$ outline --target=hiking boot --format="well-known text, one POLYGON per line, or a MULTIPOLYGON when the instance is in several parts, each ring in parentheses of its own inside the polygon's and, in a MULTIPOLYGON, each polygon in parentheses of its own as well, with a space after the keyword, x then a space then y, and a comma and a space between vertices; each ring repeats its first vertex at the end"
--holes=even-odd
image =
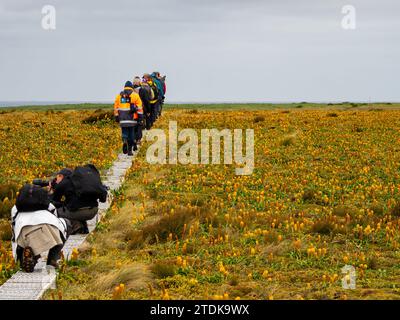
POLYGON ((25 247, 23 251, 22 258, 22 270, 28 273, 32 273, 34 270, 35 266, 37 262, 37 258, 34 255, 33 251, 31 247, 25 247))
POLYGON ((57 261, 57 260, 52 259, 47 261, 47 265, 50 266, 54 267, 55 269, 59 269, 59 265, 57 261))
POLYGON ((132 147, 132 145, 129 145, 128 148, 128 156, 133 156, 132 147))
POLYGON ((137 151, 138 149, 137 144, 134 144, 133 149, 133 151, 137 151))
POLYGON ((123 144, 123 154, 127 154, 128 152, 128 145, 125 141, 123 144))
POLYGON ((89 234, 89 231, 87 221, 83 221, 85 222, 82 222, 82 234, 89 234))

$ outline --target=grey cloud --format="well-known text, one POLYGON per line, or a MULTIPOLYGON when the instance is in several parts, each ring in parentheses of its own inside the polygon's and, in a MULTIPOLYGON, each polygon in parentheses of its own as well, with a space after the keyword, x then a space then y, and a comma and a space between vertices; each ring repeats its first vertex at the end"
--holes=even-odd
POLYGON ((342 17, 341 9, 348 1, 292 0, 251 1, 225 0, 82 1, 49 0, 45 1, 3 0, 0 7, 0 100, 98 100, 111 101, 125 80, 142 73, 156 69, 168 75, 168 99, 174 101, 272 101, 369 100, 400 100, 396 84, 396 76, 400 70, 397 58, 400 52, 400 23, 398 17, 400 6, 397 0, 351 0, 357 10, 358 28, 354 31, 344 31, 340 25, 342 17), (46 4, 55 5, 57 12, 57 28, 54 32, 41 30, 41 7, 46 4), (23 97, 20 90, 22 82, 24 86, 23 97))

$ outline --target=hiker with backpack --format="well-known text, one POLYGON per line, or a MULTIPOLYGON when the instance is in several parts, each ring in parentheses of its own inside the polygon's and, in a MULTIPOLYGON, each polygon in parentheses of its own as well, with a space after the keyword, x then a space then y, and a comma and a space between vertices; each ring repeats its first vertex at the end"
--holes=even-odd
POLYGON ((151 88, 142 84, 141 79, 140 77, 136 76, 133 80, 133 87, 136 93, 138 93, 143 105, 143 113, 141 116, 139 113, 139 123, 138 130, 136 131, 139 136, 140 136, 139 140, 139 142, 142 137, 142 131, 144 127, 149 131, 151 127, 150 114, 151 105, 150 107, 151 93, 151 88))
POLYGON ((156 71, 151 74, 151 76, 153 81, 156 85, 158 89, 159 93, 158 113, 157 117, 161 116, 162 108, 165 99, 166 87, 165 80, 166 76, 162 77, 161 76, 159 72, 156 71))
POLYGON ((154 94, 153 98, 150 102, 151 110, 150 118, 151 116, 151 123, 154 124, 159 115, 160 99, 160 95, 159 90, 156 84, 150 74, 144 74, 143 77, 143 82, 150 87, 154 94))
POLYGON ((47 190, 37 185, 25 184, 19 191, 15 206, 11 209, 12 232, 13 230, 12 242, 13 254, 16 261, 20 262, 20 265, 25 272, 33 272, 39 258, 44 252, 48 251, 47 265, 58 268, 58 261, 61 257, 61 251, 67 238, 70 224, 68 220, 59 217, 56 210, 55 206, 50 203, 47 190))
POLYGON ((154 91, 147 82, 145 82, 143 77, 140 82, 142 94, 144 94, 144 90, 147 93, 147 97, 144 97, 144 101, 142 100, 143 104, 146 104, 144 115, 145 115, 145 122, 146 130, 150 130, 153 125, 154 121, 154 117, 153 115, 155 114, 154 109, 154 103, 151 101, 154 101, 155 97, 155 95, 154 91))
POLYGON ((139 114, 143 114, 142 106, 142 102, 139 96, 139 94, 134 91, 132 82, 127 81, 122 92, 116 96, 114 104, 114 113, 115 121, 120 125, 122 134, 123 146, 123 153, 129 156, 133 155, 132 148, 135 152, 137 149, 137 138, 135 135, 136 127, 138 124, 139 114))
POLYGON ((101 181, 100 174, 94 165, 89 164, 76 167, 74 171, 67 169, 63 169, 57 174, 57 178, 53 193, 51 197, 51 201, 57 209, 58 216, 70 220, 72 225, 71 234, 81 233, 85 234, 89 233, 87 221, 92 219, 98 214, 98 201, 102 202, 106 202, 108 193, 106 188, 101 181))

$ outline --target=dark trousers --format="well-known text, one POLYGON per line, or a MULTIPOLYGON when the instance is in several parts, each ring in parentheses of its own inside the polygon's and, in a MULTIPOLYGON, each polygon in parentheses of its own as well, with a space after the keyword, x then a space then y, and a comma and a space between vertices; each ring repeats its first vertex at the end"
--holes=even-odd
POLYGON ((75 211, 71 211, 64 207, 57 209, 58 217, 63 218, 70 220, 71 226, 68 231, 68 234, 84 233, 88 233, 88 227, 86 221, 93 219, 97 215, 98 211, 98 207, 88 208, 82 208, 75 211))
POLYGON ((85 221, 90 220, 94 218, 98 212, 98 207, 86 208, 82 208, 75 211, 71 211, 64 207, 57 209, 58 216, 61 218, 65 218, 70 220, 85 221))
POLYGON ((135 143, 136 138, 135 133, 137 125, 136 123, 136 125, 129 127, 121 127, 121 130, 123 143, 127 143, 129 146, 133 146, 137 143, 135 143))
POLYGON ((150 130, 152 126, 151 115, 150 111, 149 113, 145 113, 145 124, 146 130, 150 130))
POLYGON ((136 142, 140 141, 142 139, 143 121, 144 115, 139 115, 138 122, 138 123, 135 127, 135 138, 136 142))
POLYGON ((47 261, 47 264, 49 264, 53 261, 59 261, 57 260, 61 259, 61 254, 63 246, 64 245, 58 245, 56 246, 55 246, 49 250, 47 261))
POLYGON ((153 125, 157 118, 158 102, 157 102, 153 104, 151 104, 151 119, 152 125, 153 125))

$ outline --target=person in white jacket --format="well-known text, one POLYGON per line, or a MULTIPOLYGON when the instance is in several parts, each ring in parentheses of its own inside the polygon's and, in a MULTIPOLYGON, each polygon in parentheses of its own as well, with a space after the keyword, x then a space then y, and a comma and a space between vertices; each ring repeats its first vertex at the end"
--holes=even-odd
POLYGON ((20 261, 22 269, 27 272, 33 272, 40 255, 49 250, 47 264, 57 268, 61 253, 62 248, 67 238, 68 220, 58 217, 56 208, 50 203, 47 210, 40 210, 28 212, 18 212, 16 205, 11 209, 11 216, 13 227, 12 249, 15 261, 20 261))

